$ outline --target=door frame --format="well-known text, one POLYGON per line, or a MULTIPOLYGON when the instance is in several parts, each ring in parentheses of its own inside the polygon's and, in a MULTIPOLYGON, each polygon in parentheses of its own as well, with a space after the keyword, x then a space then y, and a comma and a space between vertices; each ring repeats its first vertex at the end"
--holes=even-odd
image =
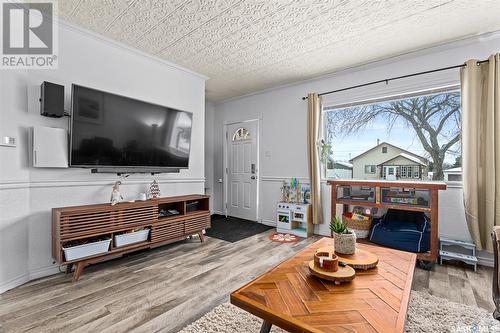
POLYGON ((257 122, 257 134, 256 141, 257 139, 256 150, 256 174, 257 178, 256 187, 256 208, 255 206, 256 214, 256 221, 260 223, 260 191, 261 175, 260 160, 261 132, 262 128, 261 124, 262 120, 261 118, 253 118, 255 119, 250 119, 238 121, 224 121, 223 124, 223 196, 224 200, 223 207, 224 214, 227 218, 228 214, 228 168, 228 138, 229 140, 228 127, 229 125, 240 124, 251 122, 257 122))
POLYGON ((390 166, 383 166, 383 175, 385 172, 385 178, 386 180, 389 175, 388 171, 389 169, 394 170, 394 174, 390 176, 394 176, 395 180, 397 180, 397 176, 398 166, 392 165, 388 165, 390 166))

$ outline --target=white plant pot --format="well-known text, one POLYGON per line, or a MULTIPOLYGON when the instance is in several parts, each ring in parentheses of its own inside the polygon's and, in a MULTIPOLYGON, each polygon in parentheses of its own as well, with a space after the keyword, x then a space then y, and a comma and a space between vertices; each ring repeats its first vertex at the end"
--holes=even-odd
POLYGON ((148 239, 150 229, 145 229, 143 230, 137 231, 135 232, 118 235, 115 236, 115 246, 118 247, 125 246, 127 245, 145 241, 148 239))
POLYGON ((347 234, 343 234, 333 233, 335 251, 341 254, 354 254, 356 249, 356 234, 352 232, 353 233, 347 234))
POLYGON ((74 246, 65 248, 65 247, 62 248, 64 252, 66 262, 67 261, 71 261, 83 258, 88 257, 107 252, 109 248, 111 242, 111 238, 105 240, 74 246))

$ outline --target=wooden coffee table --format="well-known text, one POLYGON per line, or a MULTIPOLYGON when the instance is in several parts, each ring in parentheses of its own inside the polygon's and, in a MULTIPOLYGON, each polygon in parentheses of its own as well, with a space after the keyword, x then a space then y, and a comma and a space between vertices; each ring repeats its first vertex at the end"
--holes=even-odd
POLYGON ((330 238, 323 238, 274 268, 231 294, 231 303, 263 319, 262 332, 268 332, 273 324, 291 332, 381 332, 385 333, 403 332, 406 316, 416 258, 415 254, 367 244, 356 244, 359 248, 375 253, 379 258, 378 267, 367 270, 356 270, 356 277, 352 282, 336 285, 332 282, 324 281, 310 275, 308 264, 317 248, 331 246, 334 241, 330 238))

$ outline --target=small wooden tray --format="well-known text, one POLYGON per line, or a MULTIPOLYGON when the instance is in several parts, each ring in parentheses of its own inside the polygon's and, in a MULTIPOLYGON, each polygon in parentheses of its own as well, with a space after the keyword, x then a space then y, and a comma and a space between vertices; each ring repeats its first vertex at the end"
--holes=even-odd
POLYGON ((376 255, 368 251, 361 249, 357 247, 355 253, 351 255, 342 254, 334 252, 334 248, 334 246, 319 248, 316 252, 333 252, 337 255, 340 261, 345 263, 355 269, 361 269, 365 270, 373 268, 377 266, 379 259, 376 255))
POLYGON ((339 284, 343 282, 347 282, 352 281, 355 277, 355 270, 349 266, 341 267, 339 266, 338 270, 334 272, 324 270, 324 269, 315 266, 314 260, 309 261, 309 270, 311 274, 321 279, 326 279, 324 280, 332 281, 336 284, 339 284))

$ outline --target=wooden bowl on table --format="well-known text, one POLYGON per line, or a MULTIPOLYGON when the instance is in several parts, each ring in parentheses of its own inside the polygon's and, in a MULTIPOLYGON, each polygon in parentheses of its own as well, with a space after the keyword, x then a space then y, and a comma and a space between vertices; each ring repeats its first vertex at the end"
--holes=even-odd
POLYGON ((334 272, 338 271, 338 256, 331 252, 316 252, 314 256, 314 265, 317 267, 330 272, 334 272))

